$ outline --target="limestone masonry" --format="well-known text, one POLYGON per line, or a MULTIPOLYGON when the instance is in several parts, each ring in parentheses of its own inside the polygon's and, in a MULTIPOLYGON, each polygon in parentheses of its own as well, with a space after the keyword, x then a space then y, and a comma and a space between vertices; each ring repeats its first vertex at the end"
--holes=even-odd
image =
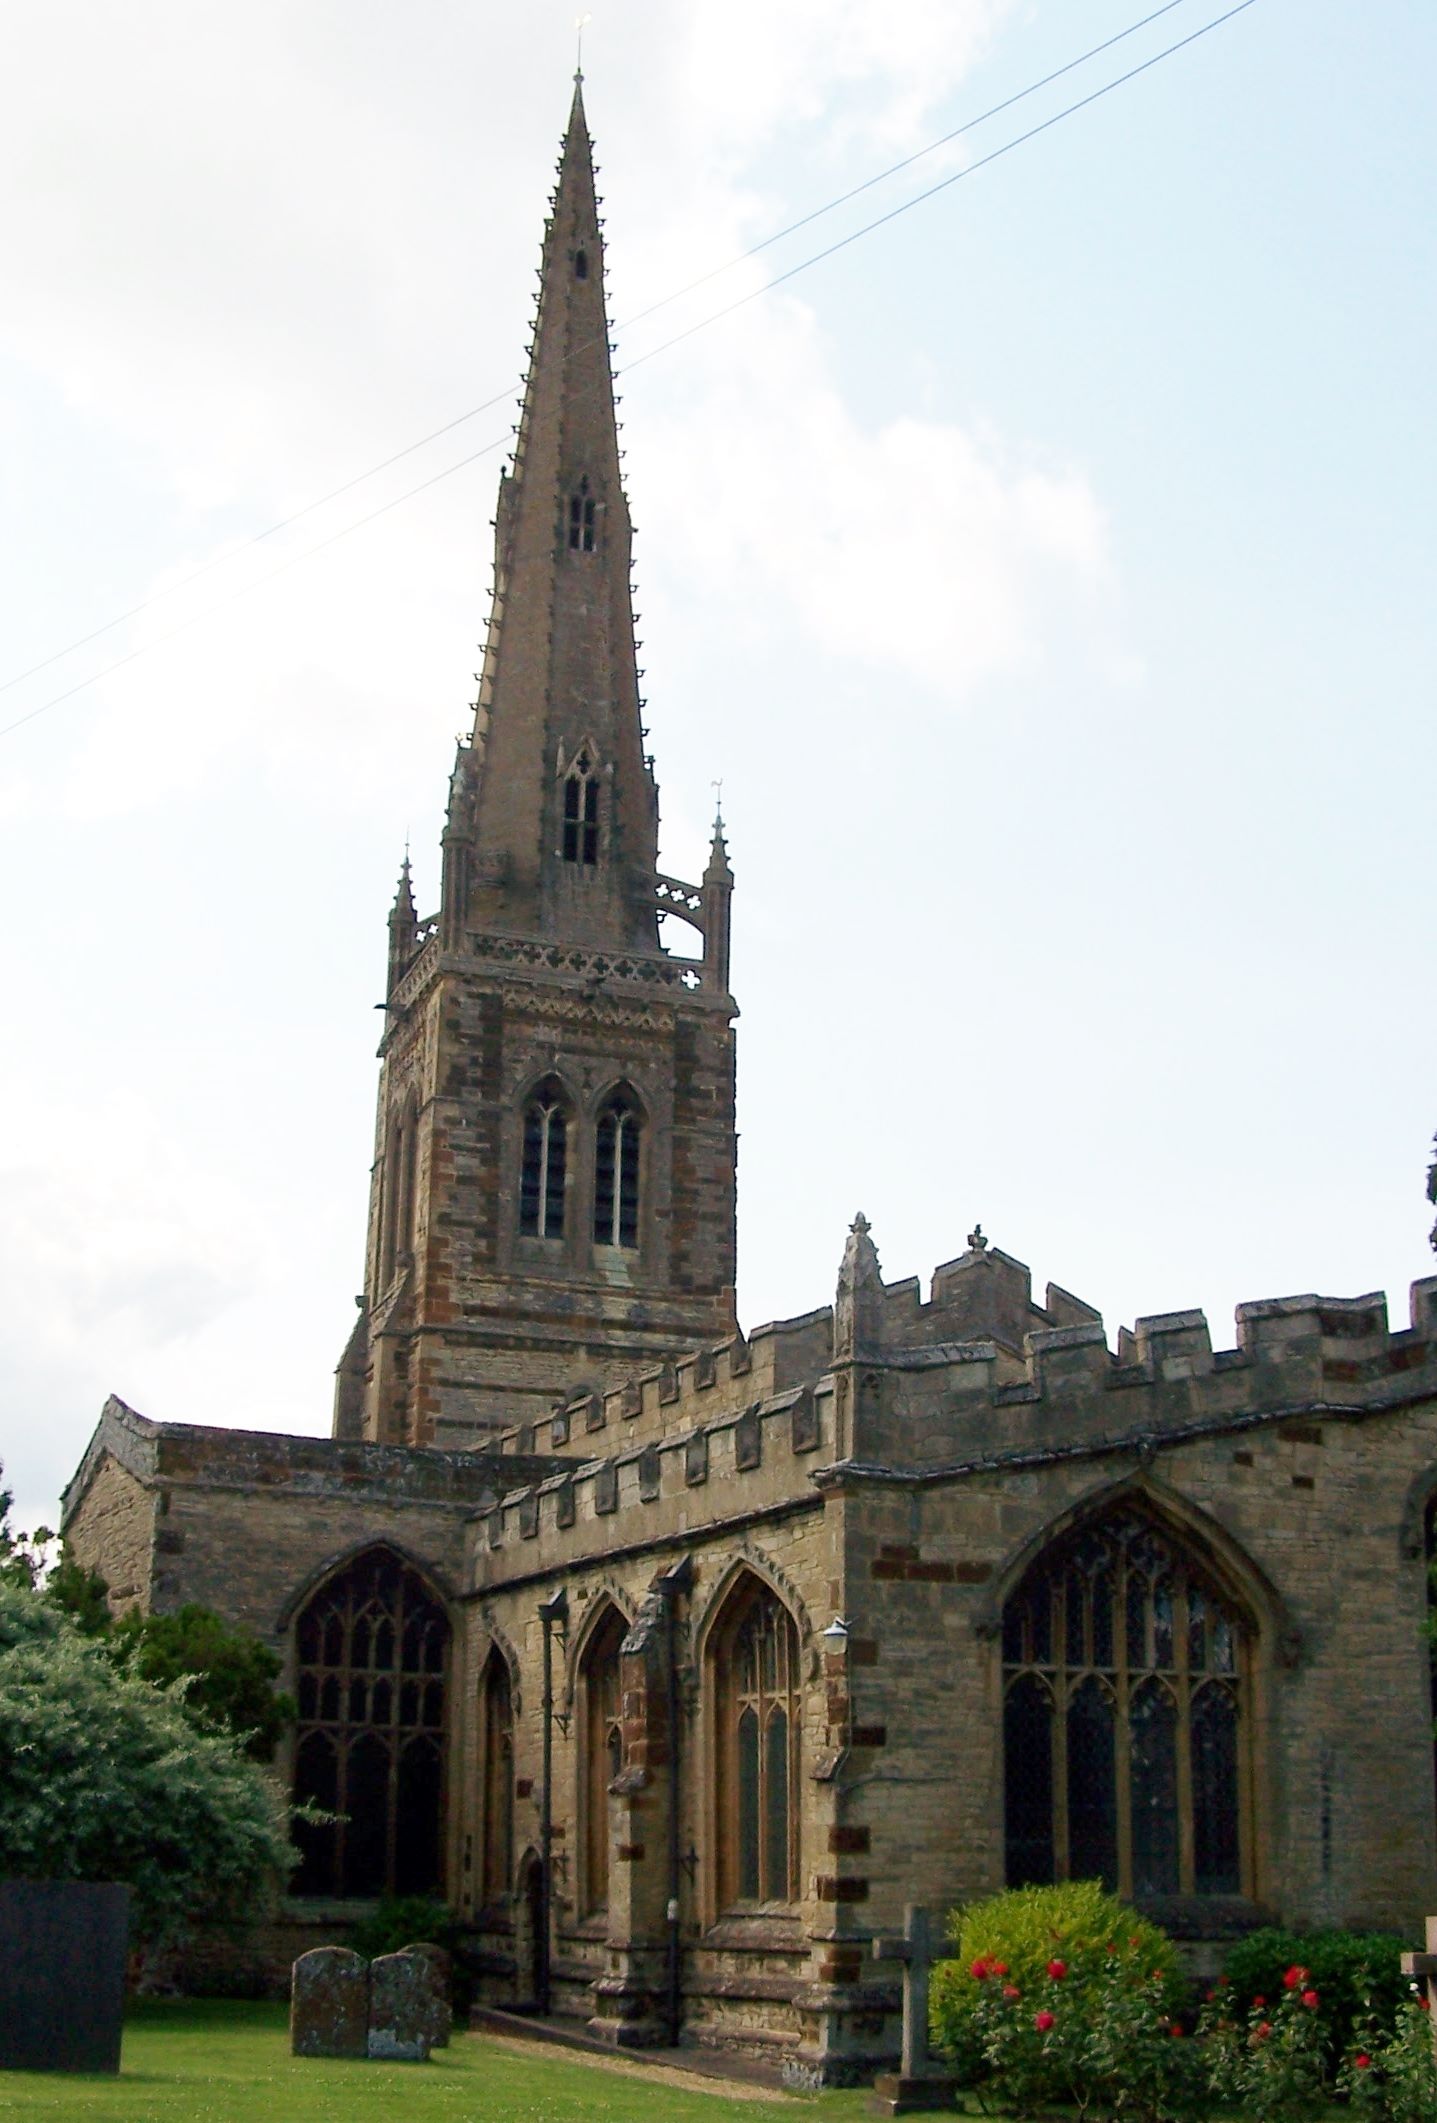
POLYGON ((975 1233, 929 1284, 886 1283, 864 1218, 848 1233, 832 1305, 742 1334, 734 1314, 736 1159, 729 866, 720 825, 698 884, 658 871, 656 787, 643 736, 591 148, 577 86, 545 238, 530 370, 512 466, 500 481, 494 596, 474 724, 452 771, 438 912, 417 918, 405 863, 393 912, 363 1299, 340 1369, 330 1439, 153 1423, 112 1399, 65 1497, 65 1536, 121 1605, 163 1610, 199 1600, 274 1644, 299 1710, 281 1770, 339 1819, 307 1832, 283 1927, 252 1948, 276 1961, 333 1938, 382 1892, 435 1892, 459 1910, 488 1999, 582 2019, 614 2043, 727 2045, 776 2060, 795 2084, 845 2083, 898 2056, 900 1969, 871 1955, 913 1902, 939 1910, 1008 1882, 1098 1875, 1178 1931, 1199 1967, 1258 1921, 1394 1926, 1417 1934, 1437 1891, 1428 1582, 1437 1476, 1437 1277, 1413 1284, 1409 1324, 1391 1326, 1384 1296, 1286 1298, 1239 1307, 1234 1347, 1216 1349, 1200 1311, 1141 1319, 1110 1347, 1100 1314, 975 1233), (691 926, 693 957, 660 943, 661 914, 691 926))

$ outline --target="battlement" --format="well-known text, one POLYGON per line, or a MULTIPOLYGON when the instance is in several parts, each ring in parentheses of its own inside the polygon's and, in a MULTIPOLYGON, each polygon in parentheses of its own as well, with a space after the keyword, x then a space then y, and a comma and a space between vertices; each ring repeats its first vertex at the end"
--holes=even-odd
POLYGON ((476 1518, 475 1576, 490 1587, 561 1563, 566 1568, 637 1542, 665 1538, 737 1518, 820 1506, 809 1473, 835 1456, 834 1381, 826 1375, 760 1400, 714 1410, 704 1421, 640 1442, 632 1438, 606 1458, 579 1457, 573 1466, 508 1490, 476 1518))
POLYGON ((605 1447, 592 1443, 597 1432, 624 1439, 624 1446, 655 1440, 735 1412, 811 1379, 829 1365, 832 1343, 832 1311, 827 1307, 787 1320, 766 1323, 747 1337, 740 1333, 636 1374, 615 1389, 574 1395, 538 1419, 501 1432, 497 1448, 505 1456, 553 1453, 586 1459, 605 1447))

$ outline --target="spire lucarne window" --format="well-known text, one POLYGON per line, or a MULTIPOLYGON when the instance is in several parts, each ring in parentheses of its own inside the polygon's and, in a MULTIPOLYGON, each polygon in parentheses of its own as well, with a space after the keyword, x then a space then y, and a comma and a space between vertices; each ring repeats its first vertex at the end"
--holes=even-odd
POLYGON ((568 543, 570 550, 592 553, 596 545, 596 503, 590 493, 588 476, 584 474, 576 491, 569 499, 568 543))
POLYGON ((585 748, 580 751, 564 783, 563 841, 562 848, 564 861, 587 867, 596 866, 598 857, 598 813, 599 791, 598 775, 589 751, 585 748))

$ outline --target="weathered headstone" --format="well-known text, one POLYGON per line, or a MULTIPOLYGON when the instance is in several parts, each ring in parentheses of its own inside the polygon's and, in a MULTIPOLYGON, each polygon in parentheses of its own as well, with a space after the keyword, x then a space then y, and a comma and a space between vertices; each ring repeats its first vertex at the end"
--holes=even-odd
POLYGON ((432 1965, 426 1955, 406 1950, 378 1957, 370 1963, 370 2008, 367 2053, 371 2058, 424 2061, 430 2053, 434 2015, 434 1979, 432 1965))
POLYGON ((1437 1917, 1429 1916, 1426 1921, 1426 1951, 1422 1953, 1404 1953, 1401 1958, 1402 1972, 1418 1982, 1426 1999, 1432 2026, 1434 2053, 1437 2053, 1437 1917))
POLYGON ((128 1935, 130 1889, 114 1883, 0 1880, 0 2069, 117 2073, 119 2069, 128 1935))
POLYGON ((928 2047, 928 1986, 934 1944, 928 1910, 910 1904, 906 1909, 903 1936, 877 1936, 871 1944, 875 1959, 900 1961, 902 1968, 903 2002, 901 2072, 881 2074, 875 2078, 875 2107, 879 2113, 894 2115, 951 2107, 954 2083, 934 2069, 928 2047))
POLYGON ((369 1964, 359 1954, 337 1945, 310 1949, 292 1964, 290 2031, 292 2053, 301 2057, 363 2057, 367 2055, 370 2012, 369 1964))
POLYGON ((406 1950, 425 1959, 430 1967, 432 1986, 432 2013, 431 2048, 447 2046, 450 2041, 453 2017, 452 2006, 452 1957, 448 1951, 434 1942, 418 1941, 410 1944, 406 1950))

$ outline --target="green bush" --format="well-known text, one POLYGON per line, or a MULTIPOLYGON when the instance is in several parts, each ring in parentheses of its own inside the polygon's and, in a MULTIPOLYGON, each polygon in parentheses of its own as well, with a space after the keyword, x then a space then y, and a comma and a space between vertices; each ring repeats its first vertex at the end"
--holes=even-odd
POLYGON ((1394 2026, 1374 2026, 1364 2042, 1355 2047, 1338 2078, 1338 2090, 1347 2097, 1355 2114, 1385 2123, 1429 2123, 1437 2113, 1437 2063, 1434 2059, 1431 2023, 1425 2006, 1417 1997, 1409 1996, 1399 2009, 1394 2026))
POLYGON ((1211 2094, 1220 2104, 1267 2123, 1303 2123, 1322 2110, 1327 2076, 1321 1997, 1307 1968, 1295 1963, 1283 1970, 1274 1994, 1257 1993, 1247 2007, 1231 1986, 1224 1984, 1211 1992, 1199 2024, 1199 2039, 1211 2094))
POLYGON ((1057 2100, 1116 2099, 1120 2082, 1127 2088, 1124 2111, 1135 2116, 1181 2113, 1176 2078, 1191 2071, 1171 2032, 1182 1989, 1175 1947, 1162 1931, 1090 1881, 1011 1890, 955 1913, 949 1928, 957 1956, 935 1966, 930 1987, 930 2031, 964 2085, 984 2085, 1023 2109, 1057 2100))
POLYGON ((1389 2028, 1408 1991, 1399 1967, 1403 1941, 1394 1935, 1327 1929, 1298 1933, 1271 1927, 1256 1931, 1226 1952, 1223 1973, 1233 1992, 1237 2009, 1245 2014, 1257 1996, 1275 2005, 1283 1994, 1285 1973, 1295 1965, 1304 1968, 1321 2001, 1319 2013, 1327 2072, 1333 2074, 1359 2034, 1373 2020, 1389 2028))
POLYGON ((428 1896, 384 1897, 371 1915, 355 1925, 348 1944, 368 1960, 423 1941, 439 1945, 451 1954, 452 1975, 451 1988, 456 2006, 468 2004, 468 1975, 460 1957, 461 1925, 451 1908, 428 1896))

